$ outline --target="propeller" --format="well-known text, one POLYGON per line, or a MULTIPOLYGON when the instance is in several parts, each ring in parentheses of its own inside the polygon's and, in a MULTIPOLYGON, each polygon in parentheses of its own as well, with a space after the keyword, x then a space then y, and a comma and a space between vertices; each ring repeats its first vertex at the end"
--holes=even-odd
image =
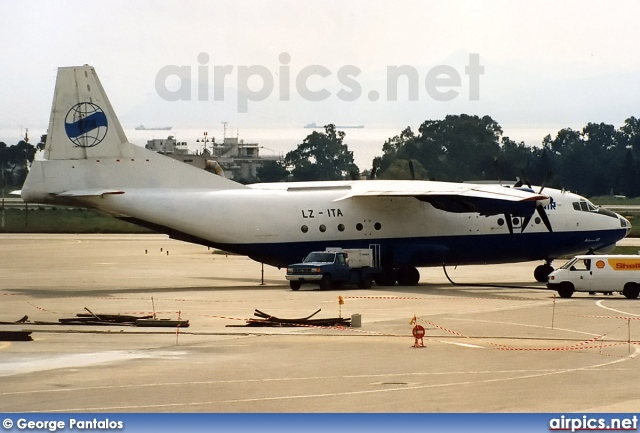
MULTIPOLYGON (((549 232, 553 232, 548 216, 542 204, 539 204, 536 206, 536 210, 540 218, 549 232)), ((539 194, 541 193, 548 183, 552 176, 552 170, 548 169, 538 193, 539 194)), ((531 216, 527 216, 529 217, 525 217, 522 225, 521 232, 523 232, 526 227, 531 220, 531 216)))
POLYGON ((513 226, 512 219, 510 214, 505 213, 504 215, 507 226, 510 234, 513 235, 513 226))
POLYGON ((548 216, 546 213, 542 204, 538 204, 538 205, 536 209, 539 215, 549 232, 553 232, 548 216))
POLYGON ((526 182, 526 185, 530 188, 528 189, 532 189, 531 183, 529 181, 524 170, 525 169, 521 170, 520 176, 516 184, 514 184, 514 188, 521 188, 526 182))
POLYGON ((538 192, 539 195, 542 191, 547 185, 552 176, 552 170, 549 168, 546 173, 544 178, 540 189, 538 192))

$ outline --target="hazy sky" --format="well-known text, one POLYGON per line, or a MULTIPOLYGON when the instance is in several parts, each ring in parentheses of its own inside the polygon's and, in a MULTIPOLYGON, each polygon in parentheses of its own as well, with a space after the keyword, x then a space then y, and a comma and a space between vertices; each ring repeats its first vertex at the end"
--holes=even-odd
MULTIPOLYGON (((548 1, 526 2, 504 1, 250 1, 56 1, 0 0, 0 35, 2 39, 0 77, 0 132, 25 126, 33 130, 47 127, 57 67, 89 63, 94 66, 123 124, 131 126, 140 123, 196 126, 227 121, 240 125, 293 125, 305 123, 379 124, 417 127, 422 121, 460 113, 489 115, 503 125, 544 125, 581 127, 589 121, 622 124, 628 116, 640 116, 640 58, 638 54, 640 3, 633 1, 548 1), (190 100, 168 101, 158 94, 156 79, 168 64, 190 68, 192 84, 190 100), (254 100, 265 83, 257 75, 244 82, 240 71, 258 64, 274 81, 265 101, 248 100, 246 113, 239 112, 238 89, 248 86, 254 100), (397 101, 389 100, 387 67, 408 66, 416 73, 417 90, 411 95, 407 77, 399 79, 397 101), (305 84, 309 91, 325 90, 330 95, 321 101, 310 101, 297 91, 296 82, 302 72, 329 71, 328 76, 308 75, 305 84), (454 90, 457 96, 448 101, 439 100, 427 92, 436 71, 444 71, 451 84, 435 88, 439 91, 454 90), (465 73, 471 54, 477 54, 484 73, 479 76, 477 100, 473 100, 470 76, 465 73), (225 77, 224 101, 214 101, 215 66, 229 66, 232 72, 225 77), (357 68, 361 73, 340 78, 339 71, 345 66, 357 68), (338 91, 350 91, 351 102, 340 99, 338 91), (210 87, 198 89, 205 76, 210 87)), ((161 83, 167 91, 185 91, 175 73, 161 83)))

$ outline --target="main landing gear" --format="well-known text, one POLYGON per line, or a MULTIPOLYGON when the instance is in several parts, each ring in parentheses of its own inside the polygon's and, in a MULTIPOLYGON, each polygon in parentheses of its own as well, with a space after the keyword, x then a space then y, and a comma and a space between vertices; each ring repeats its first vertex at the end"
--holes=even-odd
POLYGON ((420 278, 420 274, 416 267, 410 266, 401 266, 399 269, 395 269, 391 267, 384 267, 383 272, 375 277, 376 284, 380 286, 393 286, 396 282, 402 286, 413 286, 418 285, 420 278))
POLYGON ((545 263, 545 264, 537 266, 534 271, 534 278, 539 282, 547 282, 549 274, 554 271, 554 269, 551 265, 550 262, 545 263))

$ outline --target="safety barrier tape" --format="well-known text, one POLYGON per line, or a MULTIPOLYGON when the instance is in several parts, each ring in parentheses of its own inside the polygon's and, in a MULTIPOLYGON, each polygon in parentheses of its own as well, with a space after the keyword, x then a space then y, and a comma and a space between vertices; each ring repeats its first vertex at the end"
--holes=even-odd
POLYGON ((38 306, 28 301, 25 301, 25 302, 38 310, 49 313, 54 314, 73 314, 71 313, 62 313, 46 309, 38 306))
MULTIPOLYGON (((595 343, 604 339, 607 334, 603 334, 595 337, 589 340, 584 341, 568 346, 545 348, 518 348, 498 343, 488 342, 487 343, 493 346, 498 350, 517 351, 568 351, 586 349, 590 349, 615 346, 621 344, 640 343, 640 342, 628 342, 624 343, 620 342, 595 345, 595 343)), ((457 336, 465 338, 474 338, 446 328, 426 320, 418 319, 436 328, 457 336)))
MULTIPOLYGON (((607 334, 602 334, 591 339, 567 346, 558 347, 536 348, 531 348, 513 347, 498 343, 486 342, 498 350, 515 351, 568 351, 599 348, 606 347, 611 347, 622 344, 640 344, 640 342, 633 341, 629 341, 625 343, 617 342, 604 344, 604 339, 607 334), (600 340, 600 344, 596 343, 600 340)), ((293 327, 345 331, 370 335, 407 338, 407 335, 384 333, 340 326, 325 326, 301 324, 289 324, 293 327)), ((416 317, 415 320, 429 325, 434 328, 462 338, 477 339, 476 337, 470 337, 458 332, 424 319, 416 317)), ((259 322, 264 319, 244 318, 203 314, 196 314, 196 316, 238 321, 251 322, 259 322)), ((614 319, 635 320, 640 320, 640 317, 636 318, 621 316, 583 316, 585 317, 614 319)), ((72 315, 75 313, 62 313, 50 310, 36 305, 28 301, 24 302, 41 311, 54 314, 63 314, 72 315)), ((392 299, 425 299, 421 298, 381 297, 346 297, 344 298, 392 299)), ((142 315, 154 315, 153 311, 139 311, 135 312, 126 312, 120 314, 129 315, 139 314, 142 315)), ((155 314, 175 314, 179 315, 183 312, 179 311, 156 311, 155 314)), ((424 338, 430 340, 429 336, 424 338)), ((2 294, 5 295, 16 295, 12 294, 2 294)))
MULTIPOLYGON (((603 340, 606 335, 600 335, 588 340, 568 346, 544 348, 525 348, 508 346, 500 343, 486 342, 497 350, 512 351, 571 351, 585 349, 591 349, 607 347, 611 347, 624 344, 640 344, 640 342, 630 341, 625 343, 619 342, 604 344, 603 340), (594 346, 598 341, 602 343, 594 346)), ((303 324, 287 324, 293 327, 343 331, 378 336, 402 338, 408 338, 408 335, 398 334, 384 333, 340 326, 324 326, 303 324)), ((416 317, 416 322, 420 321, 429 325, 435 328, 460 337, 472 339, 477 339, 474 337, 470 337, 458 332, 436 324, 430 321, 421 319, 416 317)), ((197 316, 228 320, 241 321, 246 323, 253 322, 260 322, 264 319, 244 318, 239 318, 226 316, 210 315, 197 315, 197 316)), ((27 301, 28 304, 39 310, 50 313, 61 314, 35 305, 27 301)), ((180 310, 171 312, 156 312, 156 314, 181 314, 180 310)), ((123 313, 126 314, 145 314, 145 312, 138 312, 136 313, 123 313)), ((424 338, 429 341, 434 339, 425 336, 424 338)))
POLYGON ((471 338, 455 331, 450 330, 441 326, 435 324, 429 321, 426 321, 422 320, 426 323, 436 328, 444 331, 451 334, 466 338, 471 338))
POLYGON ((432 298, 424 297, 406 297, 386 296, 342 296, 343 299, 363 299, 386 300, 424 300, 433 299, 433 296, 432 298))
POLYGON ((181 314, 180 310, 176 311, 147 311, 129 312, 125 312, 116 314, 114 315, 139 315, 170 314, 181 314))
POLYGON ((589 315, 577 315, 575 317, 599 318, 606 319, 630 320, 640 320, 640 317, 619 316, 609 316, 589 315))

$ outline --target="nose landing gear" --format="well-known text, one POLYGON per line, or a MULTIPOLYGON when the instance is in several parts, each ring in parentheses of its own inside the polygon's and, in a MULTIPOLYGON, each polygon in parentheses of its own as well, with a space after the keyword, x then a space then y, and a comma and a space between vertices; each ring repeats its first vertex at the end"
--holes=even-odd
POLYGON ((534 271, 534 278, 539 282, 547 282, 549 274, 554 271, 554 269, 551 265, 550 262, 545 263, 545 264, 537 266, 534 271))

